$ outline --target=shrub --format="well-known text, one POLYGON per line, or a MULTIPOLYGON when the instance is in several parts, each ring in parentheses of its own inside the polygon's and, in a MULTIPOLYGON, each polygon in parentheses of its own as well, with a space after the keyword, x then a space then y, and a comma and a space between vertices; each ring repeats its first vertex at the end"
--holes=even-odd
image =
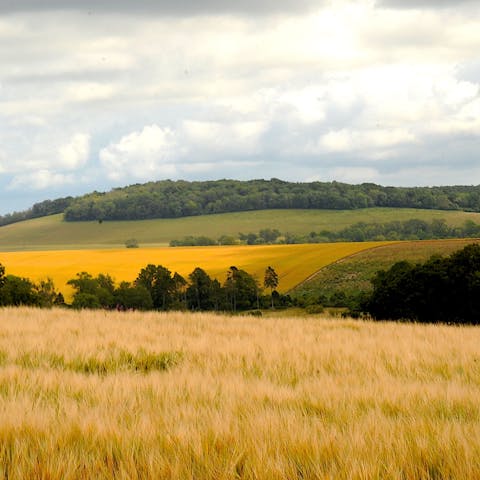
POLYGON ((125 244, 126 248, 138 248, 139 246, 138 242, 136 239, 132 238, 125 241, 125 244))
POLYGON ((310 305, 305 308, 307 309, 305 309, 308 314, 319 314, 324 312, 324 308, 323 305, 317 304, 313 305, 310 305))

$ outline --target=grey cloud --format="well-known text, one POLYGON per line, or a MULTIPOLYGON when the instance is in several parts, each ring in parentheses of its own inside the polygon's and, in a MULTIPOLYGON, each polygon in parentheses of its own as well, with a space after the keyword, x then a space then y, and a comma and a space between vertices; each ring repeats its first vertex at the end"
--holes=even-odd
POLYGON ((460 65, 458 69, 458 78, 467 81, 474 83, 480 84, 480 58, 476 59, 476 60, 460 65))
POLYGON ((118 75, 118 69, 104 70, 100 71, 86 68, 80 72, 65 71, 56 73, 57 72, 42 72, 40 71, 31 73, 6 75, 2 77, 2 82, 6 85, 30 85, 34 81, 37 85, 41 85, 45 84, 50 85, 57 83, 91 81, 105 82, 110 81, 116 75, 118 75))
POLYGON ((440 8, 448 8, 450 7, 455 8, 461 5, 473 4, 472 5, 478 4, 478 0, 379 0, 376 5, 382 7, 387 7, 402 9, 429 8, 435 9, 440 8))
POLYGON ((319 7, 323 3, 316 0, 203 0, 139 0, 135 1, 127 0, 104 0, 100 2, 96 0, 47 0, 40 2, 36 0, 0 0, 0 13, 31 12, 58 10, 74 10, 87 13, 91 15, 107 13, 150 14, 157 14, 171 16, 188 16, 218 14, 274 14, 286 12, 303 12, 310 9, 319 7))

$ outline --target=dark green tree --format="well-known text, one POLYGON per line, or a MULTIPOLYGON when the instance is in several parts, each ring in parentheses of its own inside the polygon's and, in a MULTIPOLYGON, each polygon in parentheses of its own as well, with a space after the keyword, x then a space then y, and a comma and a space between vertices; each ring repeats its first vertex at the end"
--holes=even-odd
POLYGON ((218 299, 216 297, 216 285, 209 275, 201 268, 197 267, 189 276, 189 285, 186 291, 187 301, 189 309, 202 311, 203 310, 212 310, 216 309, 218 299))
POLYGON ((424 322, 467 323, 476 324, 480 323, 480 244, 472 244, 446 258, 436 256, 422 264, 413 265, 407 262, 399 262, 393 265, 389 270, 378 272, 373 279, 373 291, 366 301, 364 309, 376 319, 405 319, 424 322))
POLYGON ((72 286, 75 290, 72 303, 73 308, 113 308, 115 304, 114 292, 115 288, 113 279, 107 274, 100 274, 95 278, 90 274, 86 272, 79 272, 74 279, 70 279, 67 284, 72 286))
POLYGON ((76 292, 73 297, 72 307, 76 309, 100 309, 102 306, 98 298, 95 294, 91 293, 76 292))
POLYGON ((187 283, 183 276, 175 272, 172 278, 173 286, 173 305, 176 309, 183 310, 187 308, 187 301, 186 297, 187 283))
POLYGON ((126 282, 121 282, 119 286, 115 291, 115 299, 117 308, 124 310, 132 309, 139 310, 149 310, 153 309, 153 302, 149 291, 142 285, 137 285, 126 282))
POLYGON ((52 279, 48 278, 40 281, 36 286, 36 288, 38 299, 38 306, 43 307, 49 308, 56 304, 58 296, 58 292, 56 292, 54 283, 52 279))
POLYGON ((23 306, 39 306, 39 301, 38 294, 34 283, 28 279, 12 275, 6 275, 0 290, 0 305, 23 306))
POLYGON ((279 230, 275 229, 270 229, 266 228, 268 229, 261 229, 259 233, 259 236, 263 239, 263 243, 268 243, 266 244, 274 243, 281 234, 279 230))
POLYGON ((255 278, 243 270, 239 269, 235 266, 231 266, 227 273, 227 277, 224 284, 224 289, 227 295, 229 306, 235 312, 238 310, 244 310, 255 307, 259 293, 259 286, 255 278))
POLYGON ((170 271, 165 266, 149 264, 141 270, 135 282, 136 285, 141 285, 148 290, 152 298, 154 308, 160 310, 168 310, 174 302, 175 283, 170 271))
POLYGON ((273 293, 276 289, 279 283, 279 280, 278 275, 273 268, 274 267, 268 266, 265 271, 264 280, 264 287, 266 288, 270 288, 271 292, 271 307, 273 310, 274 306, 274 300, 273 293))

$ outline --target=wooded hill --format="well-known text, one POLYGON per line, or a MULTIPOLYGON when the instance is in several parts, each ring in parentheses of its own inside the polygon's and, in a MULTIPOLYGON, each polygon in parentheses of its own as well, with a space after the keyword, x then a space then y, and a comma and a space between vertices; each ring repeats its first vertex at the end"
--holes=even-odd
POLYGON ((194 182, 166 180, 113 189, 109 192, 94 192, 75 198, 69 197, 37 203, 29 210, 0 217, 0 226, 23 220, 63 212, 66 221, 109 220, 135 220, 159 218, 174 218, 219 213, 269 209, 323 209, 346 210, 375 207, 390 207, 447 210, 480 211, 480 186, 400 187, 385 187, 370 183, 352 185, 336 182, 293 183, 277 179, 243 181, 225 180, 194 182))

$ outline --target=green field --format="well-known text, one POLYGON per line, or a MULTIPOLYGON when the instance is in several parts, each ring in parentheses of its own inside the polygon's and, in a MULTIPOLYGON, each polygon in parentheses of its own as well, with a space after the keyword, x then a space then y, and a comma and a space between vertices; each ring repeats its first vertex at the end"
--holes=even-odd
POLYGON ((339 211, 325 210, 266 210, 220 214, 172 219, 133 221, 91 222, 64 222, 59 214, 0 227, 0 251, 51 249, 108 248, 123 246, 126 239, 135 238, 141 245, 158 246, 167 245, 170 240, 182 238, 189 235, 197 236, 204 235, 215 239, 222 235, 236 235, 240 233, 256 232, 264 228, 275 228, 284 233, 304 234, 314 231, 328 230, 337 231, 358 222, 375 223, 383 223, 395 220, 403 221, 414 218, 429 221, 436 219, 445 219, 450 226, 460 226, 468 219, 480 224, 480 213, 430 210, 378 208, 339 211))
POLYGON ((415 241, 401 242, 366 250, 342 259, 323 268, 313 277, 299 285, 291 293, 295 296, 313 296, 324 295, 328 297, 339 292, 344 292, 347 296, 354 295, 361 291, 369 291, 372 287, 370 280, 378 270, 385 270, 389 268, 397 261, 406 260, 415 263, 424 262, 433 255, 448 255, 478 240, 472 239, 454 239, 450 240, 415 241))

